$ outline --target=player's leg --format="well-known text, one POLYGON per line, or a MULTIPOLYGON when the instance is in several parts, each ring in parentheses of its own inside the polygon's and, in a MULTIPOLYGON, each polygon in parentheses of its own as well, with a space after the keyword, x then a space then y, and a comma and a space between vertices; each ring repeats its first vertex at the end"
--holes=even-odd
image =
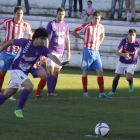
POLYGON ((42 66, 39 66, 39 68, 33 69, 32 68, 30 72, 34 78, 38 78, 37 77, 41 78, 40 82, 39 82, 37 90, 35 94, 35 98, 34 96, 35 99, 44 100, 44 98, 40 97, 40 95, 42 91, 46 84, 47 76, 46 72, 45 71, 42 66))
POLYGON ((133 75, 135 71, 136 67, 136 65, 134 64, 128 64, 127 67, 127 71, 126 78, 129 83, 129 92, 133 92, 134 89, 133 84, 133 75))
POLYGON ((112 87, 112 91, 109 92, 108 95, 112 95, 116 94, 116 89, 118 85, 118 81, 119 81, 121 74, 116 73, 114 79, 113 80, 112 87))
POLYGON ((10 70, 9 74, 10 73, 11 80, 7 88, 15 88, 19 90, 17 91, 19 91, 21 87, 25 87, 24 88, 21 93, 20 96, 18 103, 17 109, 14 111, 16 112, 14 112, 17 117, 22 118, 23 118, 22 111, 23 108, 28 98, 29 94, 32 90, 33 89, 33 85, 29 78, 28 77, 23 71, 19 70, 10 70))
MULTIPOLYGON (((7 52, 3 51, 1 52, 0 63, 1 61, 0 66, 0 91, 1 93, 3 82, 4 82, 4 78, 6 74, 7 70, 9 70, 12 62, 14 60, 16 53, 11 54, 7 54, 7 52)), ((8 99, 13 100, 17 100, 12 96, 8 99)))
MULTIPOLYGON (((50 75, 47 79, 47 83, 48 91, 47 96, 55 96, 58 94, 55 94, 55 89, 57 82, 58 74, 59 74, 62 67, 63 66, 60 66, 52 61, 51 59, 47 58, 48 72, 49 70, 50 75)), ((64 57, 63 54, 61 54, 51 53, 54 55, 61 61, 59 62, 63 62, 64 57)))
POLYGON ((0 106, 2 104, 9 98, 16 93, 18 89, 16 88, 7 88, 5 91, 0 94, 0 106))
POLYGON ((125 74, 125 69, 127 68, 126 65, 120 62, 118 62, 115 73, 115 76, 113 80, 112 87, 112 91, 109 92, 108 95, 112 95, 116 94, 116 91, 118 84, 121 74, 125 74))
POLYGON ((82 96, 86 97, 90 97, 88 95, 87 87, 88 81, 87 79, 88 71, 83 70, 82 82, 83 86, 84 95, 82 96))

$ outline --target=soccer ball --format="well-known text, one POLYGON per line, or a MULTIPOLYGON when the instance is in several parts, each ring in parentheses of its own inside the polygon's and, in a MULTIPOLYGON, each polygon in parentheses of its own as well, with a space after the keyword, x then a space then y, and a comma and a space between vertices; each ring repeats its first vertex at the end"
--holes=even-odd
POLYGON ((95 133, 98 135, 96 136, 101 136, 106 137, 109 133, 110 129, 108 125, 105 123, 100 123, 96 125, 95 128, 95 133))

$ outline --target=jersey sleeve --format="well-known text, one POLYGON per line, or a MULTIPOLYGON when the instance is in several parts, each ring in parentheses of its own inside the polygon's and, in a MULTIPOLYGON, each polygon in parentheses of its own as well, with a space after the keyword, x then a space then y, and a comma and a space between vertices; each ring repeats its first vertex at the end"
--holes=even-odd
POLYGON ((118 49, 124 50, 123 49, 123 47, 126 41, 125 40, 124 38, 123 41, 122 39, 118 47, 118 49))
POLYGON ((45 56, 46 56, 50 53, 51 53, 49 49, 45 46, 44 46, 42 55, 45 56))
POLYGON ((25 29, 28 35, 29 35, 33 34, 30 24, 29 25, 28 21, 25 29))
POLYGON ((27 43, 27 39, 22 38, 20 39, 14 39, 13 45, 15 45, 21 47, 23 46, 23 44, 27 43))
POLYGON ((85 31, 86 26, 88 23, 84 24, 83 25, 79 27, 74 30, 77 34, 82 33, 86 32, 85 31))
POLYGON ((48 34, 51 34, 52 28, 52 24, 51 23, 53 22, 49 22, 46 28, 46 32, 47 30, 48 34))
POLYGON ((105 33, 105 29, 103 25, 101 27, 101 35, 104 35, 105 33))
POLYGON ((4 28, 5 26, 6 28, 6 20, 5 20, 1 22, 0 25, 0 29, 4 28))

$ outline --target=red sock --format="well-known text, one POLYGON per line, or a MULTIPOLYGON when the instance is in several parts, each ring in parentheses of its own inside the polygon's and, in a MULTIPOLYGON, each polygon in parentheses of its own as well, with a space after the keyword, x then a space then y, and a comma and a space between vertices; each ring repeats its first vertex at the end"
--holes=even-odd
POLYGON ((40 95, 43 89, 46 84, 46 80, 41 79, 38 85, 38 88, 36 92, 35 96, 40 95))
POLYGON ((0 92, 1 94, 1 89, 4 81, 4 77, 0 72, 0 92))
POLYGON ((87 77, 84 77, 82 76, 83 89, 84 92, 87 92, 87 77))
POLYGON ((103 77, 98 77, 97 79, 99 87, 100 93, 104 92, 104 82, 103 77))

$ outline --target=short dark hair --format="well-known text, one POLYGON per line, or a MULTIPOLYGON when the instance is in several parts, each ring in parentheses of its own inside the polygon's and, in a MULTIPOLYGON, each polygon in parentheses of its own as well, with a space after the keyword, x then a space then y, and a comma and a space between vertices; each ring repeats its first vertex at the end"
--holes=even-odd
POLYGON ((101 16, 100 12, 97 11, 93 13, 92 17, 98 16, 102 17, 101 16))
POLYGON ((57 9, 57 15, 60 11, 61 12, 65 11, 65 9, 61 7, 57 9))
POLYGON ((92 1, 88 0, 87 3, 90 2, 92 5, 92 1))
POLYGON ((135 33, 136 35, 136 30, 134 29, 129 29, 128 33, 135 33))
POLYGON ((37 28, 34 32, 33 36, 32 37, 33 40, 35 40, 35 38, 43 37, 47 37, 48 39, 48 34, 46 30, 44 29, 46 28, 37 28))
POLYGON ((23 7, 21 6, 16 6, 14 9, 14 13, 15 13, 19 10, 23 10, 24 11, 23 7))

